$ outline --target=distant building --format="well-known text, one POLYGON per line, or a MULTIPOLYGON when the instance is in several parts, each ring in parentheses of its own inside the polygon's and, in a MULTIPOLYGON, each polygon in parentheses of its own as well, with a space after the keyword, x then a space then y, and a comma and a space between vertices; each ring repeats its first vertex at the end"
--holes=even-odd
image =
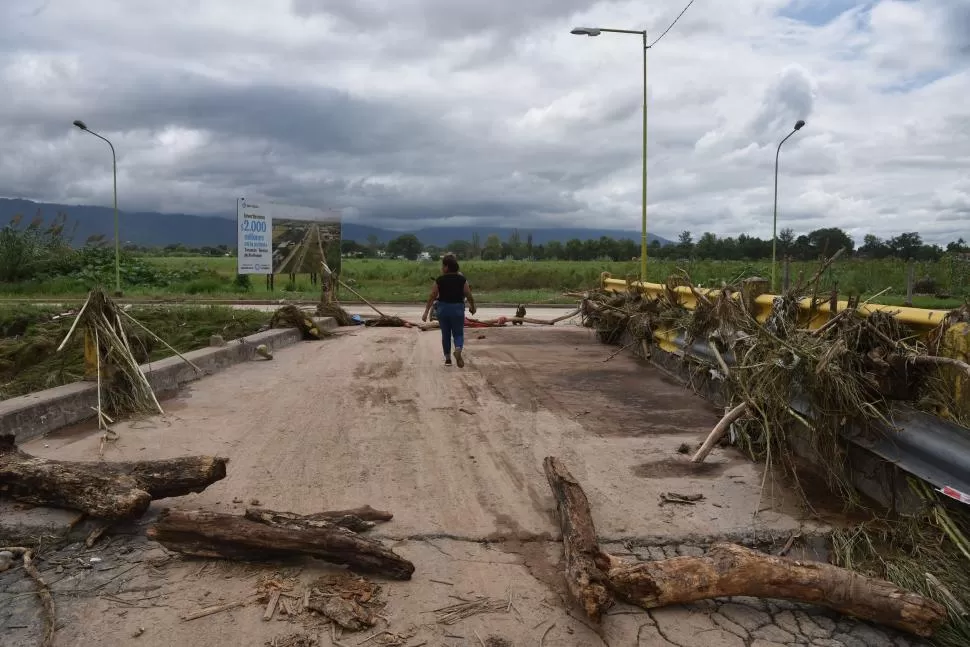
POLYGON ((432 259, 431 254, 428 252, 421 252, 418 257, 419 262, 420 261, 431 261, 432 259))

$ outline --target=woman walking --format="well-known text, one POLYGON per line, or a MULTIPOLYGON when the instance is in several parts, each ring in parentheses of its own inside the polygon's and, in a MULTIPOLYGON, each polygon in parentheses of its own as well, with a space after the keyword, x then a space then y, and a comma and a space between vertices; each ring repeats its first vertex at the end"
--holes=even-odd
POLYGON ((454 354, 455 362, 459 368, 464 367, 463 353, 463 341, 465 309, 464 304, 466 297, 468 301, 470 314, 474 315, 476 311, 475 302, 466 278, 459 272, 459 265, 455 257, 449 254, 442 258, 442 274, 436 279, 421 320, 427 321, 432 306, 437 299, 437 315, 442 337, 442 344, 446 366, 452 365, 452 340, 454 340, 454 354))

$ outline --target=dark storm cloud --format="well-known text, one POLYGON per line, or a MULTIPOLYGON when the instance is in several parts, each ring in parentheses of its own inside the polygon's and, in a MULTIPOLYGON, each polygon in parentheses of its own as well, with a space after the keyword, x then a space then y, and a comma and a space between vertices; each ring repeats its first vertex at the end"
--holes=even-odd
POLYGON ((364 30, 393 29, 412 29, 441 40, 446 40, 485 31, 516 33, 533 29, 538 24, 550 19, 565 18, 603 2, 596 0, 501 0, 458 2, 454 0, 395 0, 391 2, 383 0, 293 0, 292 8, 299 15, 325 14, 341 20, 346 26, 364 30))
POLYGON ((291 149, 309 152, 336 151, 353 155, 365 155, 381 151, 415 149, 431 146, 451 136, 447 129, 426 116, 417 114, 405 104, 362 99, 332 88, 316 88, 258 83, 244 85, 225 83, 188 75, 174 75, 142 80, 131 78, 71 106, 39 106, 32 111, 28 105, 8 119, 7 124, 38 129, 36 134, 50 136, 62 133, 77 115, 85 115, 92 128, 99 124, 109 124, 113 131, 150 130, 173 126, 206 130, 224 137, 265 138, 278 142, 291 149))
POLYGON ((761 143, 768 143, 777 139, 778 133, 790 131, 798 119, 809 120, 812 115, 814 104, 814 91, 811 80, 804 69, 795 66, 785 69, 779 77, 768 89, 763 96, 759 110, 750 123, 748 131, 754 141, 761 143))

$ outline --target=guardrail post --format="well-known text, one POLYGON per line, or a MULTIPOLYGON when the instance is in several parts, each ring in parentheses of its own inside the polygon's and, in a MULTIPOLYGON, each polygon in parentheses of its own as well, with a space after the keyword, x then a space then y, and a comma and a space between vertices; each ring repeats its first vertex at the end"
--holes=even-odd
MULTIPOLYGON (((947 329, 943 342, 943 355, 966 362, 970 362, 970 323, 956 323, 947 329)), ((964 416, 970 415, 970 379, 961 371, 950 369, 954 375, 953 387, 956 405, 964 416)))

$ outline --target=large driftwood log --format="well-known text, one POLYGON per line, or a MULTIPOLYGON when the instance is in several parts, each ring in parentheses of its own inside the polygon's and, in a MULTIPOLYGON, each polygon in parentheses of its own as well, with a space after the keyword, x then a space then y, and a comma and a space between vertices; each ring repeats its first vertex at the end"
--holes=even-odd
POLYGON ((195 556, 250 561, 277 559, 298 554, 313 556, 332 563, 345 564, 356 570, 381 574, 395 579, 408 580, 415 569, 413 564, 382 545, 379 541, 367 538, 341 527, 321 527, 282 521, 273 523, 272 512, 260 521, 226 514, 200 511, 173 511, 165 513, 148 532, 148 536, 171 550, 195 556))
POLYGON ((547 457, 544 462, 545 471, 558 505, 565 552, 565 573, 570 592, 593 619, 599 619, 614 595, 647 609, 719 597, 732 596, 779 598, 825 606, 845 614, 925 637, 930 636, 946 620, 946 610, 937 602, 899 588, 893 584, 828 564, 798 561, 767 555, 734 544, 715 544, 704 557, 683 557, 640 563, 627 563, 601 551, 597 544, 588 502, 580 486, 557 458, 547 457))
POLYGON ((382 522, 391 520, 393 516, 392 512, 378 510, 373 508, 369 505, 364 505, 357 508, 344 510, 328 511, 308 515, 308 518, 317 518, 330 519, 349 516, 354 516, 366 521, 382 522))
POLYGON ((99 469, 105 469, 113 472, 132 476, 142 489, 146 490, 153 499, 170 498, 203 491, 210 485, 227 477, 227 458, 202 455, 149 461, 96 463, 99 469))
POLYGON ((268 525, 296 530, 311 528, 315 529, 340 527, 356 532, 366 531, 372 529, 376 523, 367 521, 355 515, 340 515, 329 517, 327 513, 319 513, 312 515, 299 515, 295 513, 274 511, 260 508, 248 508, 244 515, 246 519, 268 525))
POLYGON ((0 495, 31 504, 45 505, 82 511, 93 517, 114 520, 136 517, 144 513, 152 500, 199 492, 226 475, 226 459, 207 456, 188 457, 155 461, 121 462, 76 462, 55 460, 32 456, 18 449, 12 435, 0 436, 0 495))
POLYGON ((605 575, 600 566, 604 560, 597 543, 595 530, 588 501, 580 485, 557 458, 547 457, 544 461, 544 471, 557 502, 557 509, 563 536, 566 580, 569 592, 592 620, 599 621, 604 613, 613 603, 613 597, 605 582, 605 575))
POLYGON ((946 618, 946 610, 936 602, 899 588, 890 582, 871 578, 830 564, 792 560, 764 554, 738 545, 721 543, 713 545, 704 557, 683 557, 629 564, 615 561, 607 573, 607 579, 612 590, 621 598, 647 609, 725 596, 743 596, 786 599, 825 606, 841 613, 888 626, 924 637, 929 637, 946 618))

